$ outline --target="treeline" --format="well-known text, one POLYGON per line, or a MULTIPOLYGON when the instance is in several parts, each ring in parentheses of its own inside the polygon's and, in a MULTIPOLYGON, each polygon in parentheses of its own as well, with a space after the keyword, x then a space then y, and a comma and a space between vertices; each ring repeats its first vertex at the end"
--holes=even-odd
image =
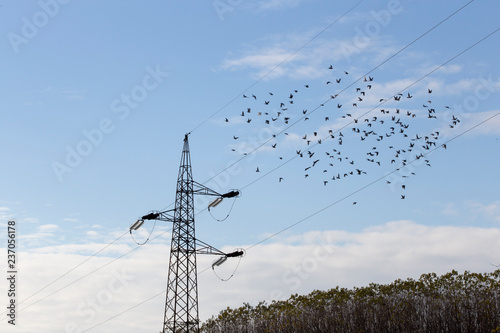
POLYGON ((202 326, 201 331, 207 333, 227 333, 231 332, 246 333, 282 333, 344 332, 500 332, 500 269, 490 273, 481 274, 465 271, 462 275, 455 271, 438 277, 435 273, 425 274, 418 279, 397 280, 388 285, 372 284, 366 287, 349 289, 339 287, 326 291, 314 291, 306 296, 292 295, 287 301, 273 301, 270 305, 263 302, 254 307, 246 303, 240 308, 222 310, 219 315, 208 320, 202 326))

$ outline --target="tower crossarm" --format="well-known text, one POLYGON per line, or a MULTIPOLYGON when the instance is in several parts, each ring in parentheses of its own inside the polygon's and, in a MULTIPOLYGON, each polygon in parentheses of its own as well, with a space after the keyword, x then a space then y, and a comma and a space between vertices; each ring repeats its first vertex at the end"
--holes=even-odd
POLYGON ((225 255, 227 254, 218 249, 208 244, 197 239, 196 240, 196 254, 201 254, 220 255, 225 255))
POLYGON ((197 182, 193 180, 192 182, 193 186, 193 194, 202 195, 217 196, 219 197, 223 195, 219 193, 197 182))
POLYGON ((158 211, 153 211, 146 215, 141 218, 143 220, 158 220, 170 222, 174 222, 174 216, 175 208, 170 210, 160 212, 158 211))
POLYGON ((237 250, 233 252, 227 253, 224 252, 208 244, 197 239, 196 240, 196 254, 204 254, 217 255, 221 255, 227 258, 234 257, 240 257, 244 255, 244 251, 240 250, 237 250))
POLYGON ((223 198, 230 198, 237 197, 241 194, 239 190, 231 190, 230 192, 223 194, 216 192, 216 191, 209 188, 204 185, 192 180, 193 190, 193 194, 215 196, 223 198))

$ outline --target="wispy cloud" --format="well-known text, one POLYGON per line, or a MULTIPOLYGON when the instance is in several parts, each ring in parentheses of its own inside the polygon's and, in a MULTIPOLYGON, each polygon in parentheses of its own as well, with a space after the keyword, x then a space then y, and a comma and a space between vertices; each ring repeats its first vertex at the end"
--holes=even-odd
POLYGON ((59 228, 59 226, 52 224, 45 224, 47 225, 42 225, 38 227, 38 231, 40 232, 47 233, 51 233, 57 231, 59 228))
POLYGON ((476 112, 472 113, 462 112, 455 112, 460 121, 453 129, 448 126, 443 126, 440 130, 443 135, 447 137, 453 137, 458 133, 467 130, 471 130, 465 134, 468 136, 489 135, 500 135, 500 110, 494 110, 492 111, 476 112))
POLYGON ((448 202, 442 205, 441 213, 446 216, 451 217, 462 217, 462 219, 467 220, 469 224, 481 222, 483 224, 486 222, 500 223, 500 201, 486 202, 468 201, 458 203, 452 202, 448 202))
POLYGON ((477 213, 481 218, 485 218, 491 221, 495 222, 500 223, 500 201, 496 201, 488 204, 476 203, 471 203, 470 205, 475 213, 477 213))
POLYGON ((240 56, 235 56, 225 59, 219 67, 223 70, 239 71, 242 70, 249 70, 252 77, 257 78, 265 77, 268 80, 283 77, 289 77, 293 79, 315 79, 325 76, 325 64, 340 61, 345 57, 343 51, 339 49, 340 41, 335 39, 329 40, 319 38, 307 45, 307 52, 297 50, 309 42, 317 31, 310 31, 306 33, 282 36, 273 36, 261 42, 265 46, 257 47, 253 47, 240 52, 240 56))
POLYGON ((27 218, 23 218, 22 217, 21 222, 34 223, 39 223, 39 219, 35 217, 25 217, 27 218))
POLYGON ((296 7, 302 2, 304 2, 304 0, 270 0, 268 1, 259 1, 257 4, 258 8, 262 10, 275 10, 292 8, 296 7))

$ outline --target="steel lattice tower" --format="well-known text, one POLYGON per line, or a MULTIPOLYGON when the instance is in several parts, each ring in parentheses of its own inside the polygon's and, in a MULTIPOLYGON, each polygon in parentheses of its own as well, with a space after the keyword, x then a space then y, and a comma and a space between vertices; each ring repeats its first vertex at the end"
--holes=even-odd
POLYGON ((193 181, 188 138, 186 134, 183 148, 177 183, 174 217, 167 288, 167 293, 164 324, 164 333, 171 329, 175 332, 185 332, 198 331, 198 299, 195 230, 194 211, 193 181))
POLYGON ((219 198, 229 198, 238 196, 240 191, 234 190, 225 194, 221 194, 193 180, 188 139, 187 133, 184 142, 177 182, 175 205, 175 209, 161 212, 154 211, 144 216, 132 226, 130 230, 136 230, 146 220, 159 220, 173 222, 171 246, 166 297, 166 301, 163 328, 163 333, 172 332, 199 332, 197 273, 196 254, 210 254, 225 257, 238 257, 244 254, 241 250, 230 253, 225 253, 195 238, 194 203, 194 194, 215 196, 219 198))

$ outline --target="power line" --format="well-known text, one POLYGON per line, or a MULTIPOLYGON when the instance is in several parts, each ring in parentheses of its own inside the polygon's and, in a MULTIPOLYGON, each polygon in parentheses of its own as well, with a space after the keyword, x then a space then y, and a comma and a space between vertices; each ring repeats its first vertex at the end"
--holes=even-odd
MULTIPOLYGON (((397 168, 392 171, 382 176, 362 187, 356 190, 336 201, 324 207, 300 220, 254 244, 244 249, 247 251, 256 246, 263 243, 272 238, 315 216, 348 198, 358 193, 401 169, 397 168)), ((83 333, 87 332, 105 323, 110 321, 127 312, 134 309, 143 304, 161 295, 167 291, 165 289, 149 298, 117 314, 85 330, 81 332, 83 333)), ((461 133, 450 139, 441 145, 430 150, 423 154, 425 156, 442 147, 443 145, 453 141, 476 128, 498 116, 500 116, 500 111, 461 133)), ((211 268, 210 267, 208 267, 198 272, 198 276, 211 268)), ((412 164, 419 159, 415 159, 407 163, 407 165, 412 164)))
POLYGON ((137 307, 165 293, 166 289, 158 293, 147 299, 137 304, 132 307, 125 310, 101 322, 83 331, 80 332, 83 333, 87 332, 108 322, 137 307))
MULTIPOLYGON (((392 171, 359 188, 356 190, 346 195, 340 199, 314 212, 302 219, 250 246, 245 249, 247 251, 254 247, 267 241, 303 222, 315 216, 337 204, 369 187, 401 169, 402 168, 397 168, 392 171)), ((421 155, 426 156, 431 153, 471 131, 496 117, 500 116, 500 111, 464 131, 451 138, 439 146, 429 150, 421 155)), ((500 28, 498 28, 450 59, 446 62, 426 75, 427 76, 434 72, 441 67, 445 65, 479 44, 499 31, 500 28)), ((128 309, 123 311, 116 315, 82 332, 86 332, 107 322, 137 307, 166 292, 164 289, 163 291, 139 303, 128 309)), ((271 173, 278 168, 288 163, 296 157, 294 157, 259 178, 243 187, 244 188, 251 186, 254 183, 271 173)), ((419 159, 416 158, 406 163, 408 166, 419 159)), ((206 268, 197 273, 200 274, 210 269, 206 268)))
MULTIPOLYGON (((363 187, 317 212, 305 218, 269 237, 262 241, 251 246, 247 250, 283 232, 321 212, 341 201, 347 198, 372 185, 382 179, 395 172, 400 169, 397 169, 392 172, 363 187)), ((496 33, 500 30, 500 27, 451 58, 425 75, 417 80, 401 91, 405 90, 427 77, 439 69, 457 58, 496 33)), ((22 309, 23 310, 49 297, 67 287, 77 282, 99 270, 139 248, 137 247, 128 252, 82 277, 61 288, 39 300, 22 309)), ((83 262, 64 274, 60 277, 52 282, 48 285, 29 297, 30 298, 72 271, 96 255, 123 236, 122 234, 120 237, 83 262)), ((296 155, 294 157, 283 163, 262 176, 243 187, 242 190, 252 185, 258 181, 296 158, 296 155)), ((460 136, 498 115, 498 113, 472 128, 459 135, 460 136)), ((384 101, 361 116, 366 115, 384 103, 386 102, 384 101)), ((153 240, 167 232, 166 231, 151 239, 153 240)), ((429 150, 424 156, 431 152, 429 150)), ((414 161, 407 163, 409 164, 413 163, 414 161)), ((452 139, 452 140, 456 139, 458 136, 452 139)), ((205 210, 201 210, 198 214, 205 210)), ((346 125, 347 126, 353 122, 346 125)), ((313 147, 317 145, 316 143, 313 147)), ((430 150, 434 151, 435 149, 430 150)))
MULTIPOLYGON (((445 22, 469 5, 476 0, 471 0, 435 25, 401 49, 389 57, 362 76, 340 91, 339 95, 359 81, 405 50, 416 42, 445 22)), ((497 29, 453 57, 448 60, 402 90, 400 92, 409 88, 422 80, 463 54, 483 41, 498 31, 497 29)), ((227 167, 204 182, 206 183, 245 158, 256 151, 275 138, 271 138, 227 167)), ((286 164, 298 156, 294 156, 294 157, 243 187, 242 189, 244 189, 286 164)), ((278 136, 296 124, 303 119, 304 119, 305 115, 275 135, 278 136)), ((310 115, 325 104, 332 100, 329 99, 312 110, 308 115, 310 115)), ((368 114, 381 105, 382 105, 387 101, 383 101, 375 107, 360 116, 368 114)), ((353 123, 351 122, 340 129, 335 132, 337 132, 353 123)), ((312 147, 317 146, 316 142, 312 147)), ((202 209, 198 214, 204 211, 202 209)), ((314 37, 315 39, 319 34, 314 37)))
MULTIPOLYGON (((416 42, 463 9, 476 0, 472 0, 458 9, 453 13, 427 31, 419 37, 374 68, 342 90, 341 93, 353 85, 367 75, 371 73, 416 42)), ((119 259, 138 248, 137 247, 117 258, 84 276, 59 289, 54 292, 22 309, 23 310, 49 297, 63 289, 77 282, 119 259)), ((92 258, 99 253, 122 237, 124 236, 122 234, 121 236, 105 247, 97 252, 93 255, 41 289, 34 294, 22 301, 23 302, 37 294, 92 258)), ((319 33, 290 56, 278 65, 267 74, 247 89, 247 90, 253 86, 299 51, 323 32, 361 3, 364 0, 362 0, 353 7, 341 17, 319 33)), ((459 56, 483 41, 495 33, 500 29, 497 29, 448 61, 444 64, 440 66, 441 67, 450 62, 459 56)), ((207 182, 243 159, 250 154, 259 149, 268 142, 272 140, 272 138, 254 150, 206 181, 207 182)), ((282 164, 264 175, 251 183, 246 185, 245 188, 251 185, 292 160, 297 156, 282 164)), ((213 114, 194 129, 194 130, 201 126, 201 125, 216 114, 213 114)), ((419 80, 417 82, 436 71, 439 67, 438 67, 419 80)), ((282 133, 287 129, 299 122, 297 121, 279 133, 278 135, 282 133)), ((280 233, 302 222, 302 220, 282 231, 280 233)), ((153 238, 154 239, 169 231, 166 231, 153 238)), ((231 103, 228 103, 216 113, 217 113, 231 103)), ((372 183, 362 188, 358 192, 372 184, 372 183)), ((316 215, 318 212, 306 218, 306 219, 316 215)), ((319 108, 319 106, 313 110, 310 114, 319 108)), ((330 99, 324 102, 324 104, 330 101, 330 99)), ((323 210, 328 208, 334 204, 332 204, 323 210)), ((373 109, 367 112, 368 113, 374 110, 373 109)), ((386 175, 380 179, 387 177, 386 175)), ((356 193, 352 193, 350 196, 356 193)), ((480 125, 479 123, 476 127, 480 125)))
MULTIPOLYGON (((286 62, 305 47, 317 38, 323 33, 352 11, 361 4, 365 0, 361 0, 353 6, 347 11, 342 15, 327 26, 287 57, 268 72, 261 77, 248 87, 239 94, 233 98, 218 110, 203 121, 190 131, 190 134, 200 127, 210 119, 231 104, 245 92, 257 84, 269 75, 286 62)), ((119 237, 85 260, 71 269, 30 296, 19 303, 20 304, 34 296, 59 280, 98 254, 111 245, 126 234, 125 233, 119 237)), ((165 207, 166 208, 172 205, 173 203, 165 207)), ((206 184, 210 179, 205 182, 206 184)), ((7 313, 6 311, 1 314, 7 313)))
MULTIPOLYGON (((28 300, 39 293, 55 283, 85 263, 96 256, 110 246, 123 237, 127 233, 124 233, 113 241, 102 248, 98 251, 75 266, 57 278, 40 289, 26 298, 19 302, 18 304, 21 304, 28 300)), ((5 314, 8 311, 4 311, 1 315, 5 314)))
MULTIPOLYGON (((82 280, 88 276, 96 272, 109 265, 122 258, 141 247, 142 246, 138 245, 136 247, 121 255, 115 258, 109 262, 95 269, 90 272, 58 289, 34 302, 19 310, 19 312, 25 310, 30 307, 44 300, 66 288, 82 280)), ((153 240, 172 230, 170 229, 159 234, 150 240, 153 240)), ((52 282, 51 284, 63 277, 61 277, 52 282)), ((85 261, 89 260, 96 255, 94 255, 85 261)), ((63 276, 68 273, 70 272, 66 272, 63 276)), ((33 295, 27 298, 31 298, 34 294, 33 295)), ((103 250, 102 248, 99 252, 103 250)), ((41 291, 40 289, 37 293, 41 291)), ((47 287, 41 289, 45 289, 47 287)), ((73 270, 77 267, 74 268, 73 270)))

